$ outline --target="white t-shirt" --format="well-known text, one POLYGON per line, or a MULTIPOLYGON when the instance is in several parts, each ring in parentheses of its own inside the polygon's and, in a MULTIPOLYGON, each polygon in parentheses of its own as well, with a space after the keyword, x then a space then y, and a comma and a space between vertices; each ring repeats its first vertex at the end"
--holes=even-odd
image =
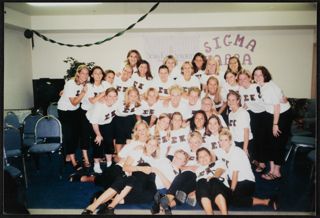
POLYGON ((210 164, 205 166, 199 165, 199 168, 195 171, 197 177, 196 180, 197 181, 201 179, 209 179, 209 178, 214 176, 215 173, 218 168, 225 170, 225 171, 218 179, 223 182, 223 184, 227 187, 229 187, 226 170, 227 170, 226 166, 224 162, 220 160, 216 160, 216 161, 210 164))
POLYGON ((131 79, 133 80, 133 86, 137 88, 139 91, 140 95, 144 94, 145 91, 149 88, 151 83, 152 83, 152 79, 148 80, 147 81, 146 77, 141 77, 137 74, 133 74, 135 75, 132 75, 131 79))
POLYGON ((161 106, 158 111, 157 109, 155 112, 155 116, 158 117, 159 117, 161 113, 166 113, 170 116, 175 112, 180 112, 182 115, 184 121, 192 116, 191 112, 188 108, 188 104, 185 101, 181 100, 178 106, 179 107, 173 107, 171 102, 169 102, 167 107, 166 108, 163 104, 163 101, 159 101, 161 102, 161 106))
POLYGON ((141 109, 142 113, 141 116, 146 117, 153 115, 154 115, 156 110, 159 110, 160 106, 161 108, 161 103, 159 101, 155 102, 151 107, 147 102, 148 101, 142 100, 141 103, 141 109))
POLYGON ((192 117, 197 111, 201 109, 201 99, 199 98, 195 105, 190 105, 188 102, 188 108, 191 112, 191 117, 187 118, 188 119, 192 117))
POLYGON ((83 85, 77 85, 74 79, 70 79, 65 83, 63 93, 58 102, 57 109, 64 111, 73 111, 78 109, 80 105, 81 104, 78 104, 75 106, 71 104, 70 98, 78 96, 83 88, 83 85))
POLYGON ((122 81, 120 77, 115 77, 114 82, 114 86, 117 90, 118 91, 118 95, 120 98, 123 94, 124 97, 125 92, 128 88, 133 86, 133 81, 130 77, 127 81, 122 81))
POLYGON ((180 148, 180 145, 188 143, 188 135, 190 131, 190 128, 186 127, 187 128, 181 128, 177 130, 171 130, 170 133, 170 148, 168 154, 169 155, 173 156, 175 151, 180 148))
POLYGON ((118 102, 117 105, 116 115, 119 116, 124 117, 132 115, 142 115, 141 106, 137 107, 133 104, 130 104, 129 107, 126 107, 122 97, 117 101, 118 102))
POLYGON ((201 87, 200 88, 200 83, 197 77, 193 76, 192 75, 189 81, 185 80, 183 76, 182 76, 180 77, 175 81, 177 85, 178 85, 183 88, 184 91, 187 92, 188 92, 188 89, 192 87, 196 87, 200 89, 201 87))
MULTIPOLYGON (((166 155, 168 151, 169 147, 168 147, 170 143, 170 138, 168 136, 168 131, 166 131, 161 130, 158 134, 159 139, 160 153, 160 157, 166 157, 166 155)), ((150 135, 155 136, 155 129, 156 125, 154 125, 149 129, 150 135)))
POLYGON ((211 151, 214 151, 220 147, 219 144, 219 135, 212 135, 214 134, 209 135, 205 134, 204 139, 203 147, 205 147, 211 151))
POLYGON ((111 123, 111 122, 114 116, 115 118, 116 113, 117 105, 116 103, 111 106, 107 106, 106 104, 98 102, 96 102, 93 106, 93 107, 88 110, 86 114, 87 119, 88 119, 91 124, 97 124, 102 125, 111 123))
MULTIPOLYGON (((159 157, 161 158, 152 158, 150 162, 150 164, 151 166, 156 168, 160 171, 161 171, 164 176, 171 182, 173 181, 176 175, 175 172, 176 171, 172 165, 170 160, 168 158, 164 157, 159 157)), ((165 188, 165 187, 159 176, 156 173, 156 177, 155 181, 157 189, 161 189, 165 188)))
POLYGON ((224 85, 221 90, 221 95, 225 102, 226 100, 227 102, 227 96, 230 90, 232 90, 238 92, 239 92, 239 90, 240 86, 237 84, 234 86, 229 85, 226 81, 224 84, 224 85))
POLYGON ((255 182, 255 178, 251 168, 251 165, 247 155, 246 154, 242 149, 234 145, 232 145, 228 153, 221 149, 219 155, 223 155, 219 157, 221 158, 221 160, 226 162, 227 170, 227 175, 231 181, 232 177, 233 171, 238 171, 238 181, 240 182, 246 180, 252 181, 255 182))
POLYGON ((232 134, 234 141, 239 142, 243 142, 244 140, 244 128, 248 128, 249 130, 249 140, 253 138, 250 125, 250 116, 248 112, 244 109, 241 106, 236 112, 230 111, 229 116, 229 128, 232 134))
POLYGON ((105 91, 105 87, 101 84, 98 86, 93 85, 95 84, 89 83, 88 85, 87 83, 88 89, 84 97, 82 98, 81 103, 81 108, 84 110, 89 110, 93 105, 90 103, 89 98, 94 97, 101 93, 105 91))
POLYGON ((250 110, 255 113, 260 113, 264 111, 265 111, 265 106, 263 101, 257 90, 258 85, 256 84, 250 84, 249 88, 240 87, 239 89, 239 93, 241 96, 241 103, 242 105, 246 104, 247 106, 247 110, 250 110))
POLYGON ((139 151, 141 150, 136 148, 138 147, 146 145, 145 144, 145 142, 143 142, 135 140, 131 140, 129 144, 124 145, 118 154, 119 157, 122 158, 128 158, 126 157, 131 156, 132 152, 137 151, 141 152, 139 151))
POLYGON ((169 79, 174 80, 176 80, 182 76, 181 71, 177 65, 175 68, 174 67, 172 71, 169 75, 169 79))
POLYGON ((262 98, 265 104, 266 110, 268 113, 273 114, 274 112, 274 105, 276 104, 280 104, 280 113, 282 113, 286 111, 290 108, 290 106, 289 102, 285 103, 282 103, 280 102, 283 97, 283 93, 281 89, 271 80, 263 85, 261 88, 261 92, 262 98))
POLYGON ((104 88, 104 90, 105 90, 111 87, 115 87, 115 83, 111 84, 107 81, 103 80, 102 83, 102 84, 104 88))
POLYGON ((167 82, 163 82, 159 79, 161 78, 155 78, 157 79, 152 80, 152 84, 150 86, 155 88, 158 92, 160 97, 165 97, 169 96, 169 88, 175 84, 175 83, 172 79, 168 79, 168 81, 167 82))
POLYGON ((202 75, 206 74, 205 73, 203 70, 197 70, 199 71, 195 73, 192 75, 196 77, 197 79, 198 77, 199 82, 201 82, 202 75))

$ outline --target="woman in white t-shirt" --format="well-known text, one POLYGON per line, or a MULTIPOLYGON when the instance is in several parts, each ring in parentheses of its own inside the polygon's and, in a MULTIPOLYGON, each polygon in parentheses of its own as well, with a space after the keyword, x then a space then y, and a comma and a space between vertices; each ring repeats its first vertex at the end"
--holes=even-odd
POLYGON ((203 138, 205 134, 205 128, 207 124, 207 117, 204 111, 200 110, 196 112, 190 120, 190 130, 193 131, 191 132, 196 131, 200 133, 203 138))
POLYGON ((125 65, 129 65, 133 69, 133 73, 137 72, 139 63, 142 59, 141 55, 138 50, 134 49, 130 50, 129 50, 126 57, 125 64, 125 65))
POLYGON ((223 118, 216 110, 214 101, 211 100, 210 97, 206 96, 208 97, 203 97, 201 101, 201 110, 203 110, 205 112, 208 119, 213 115, 216 115, 219 119, 223 127, 227 127, 227 125, 224 120, 223 118))
POLYGON ((103 81, 104 73, 103 69, 99 66, 94 66, 91 70, 89 75, 90 77, 90 83, 87 84, 88 90, 86 94, 83 98, 81 102, 80 110, 81 128, 80 143, 80 147, 82 151, 83 159, 83 165, 85 168, 89 168, 90 164, 88 156, 88 152, 89 146, 93 140, 94 134, 92 126, 86 116, 87 111, 91 109, 95 103, 101 99, 105 94, 105 88, 102 82, 103 81))
POLYGON ((247 155, 242 149, 234 145, 231 132, 225 128, 220 131, 219 137, 219 143, 222 151, 221 154, 221 160, 225 162, 227 167, 227 174, 230 181, 231 200, 231 204, 235 206, 239 206, 248 207, 256 205, 261 205, 268 206, 275 210, 279 209, 278 208, 278 204, 275 196, 265 199, 261 199, 253 196, 255 191, 255 178, 251 168, 251 165, 247 155))
POLYGON ((133 85, 135 87, 139 90, 140 96, 142 98, 146 90, 150 87, 150 83, 151 83, 153 78, 151 72, 149 63, 145 60, 141 60, 138 65, 138 72, 132 75, 133 85))
POLYGON ((204 138, 204 142, 203 147, 205 147, 210 150, 210 152, 214 153, 215 150, 219 148, 219 133, 222 128, 221 122, 218 116, 214 115, 212 115, 208 120, 206 128, 206 132, 204 138))
POLYGON ((178 78, 182 76, 181 73, 180 69, 177 66, 178 63, 176 58, 172 55, 169 55, 165 57, 163 61, 163 64, 167 66, 169 70, 169 79, 174 81, 178 79, 178 78))
POLYGON ((205 72, 206 64, 207 64, 207 60, 206 56, 202 53, 201 52, 197 52, 193 57, 192 61, 191 62, 193 66, 194 70, 194 74, 193 75, 198 78, 199 82, 200 81, 202 76, 205 72))
POLYGON ((292 111, 289 102, 283 102, 284 96, 282 91, 272 80, 271 75, 267 68, 263 66, 257 66, 253 71, 253 77, 255 82, 259 85, 263 102, 265 103, 265 107, 267 114, 267 116, 263 125, 265 125, 267 132, 267 141, 269 146, 265 150, 266 157, 270 164, 270 171, 267 173, 262 175, 262 179, 271 180, 281 178, 281 174, 280 169, 282 164, 284 163, 285 149, 287 143, 290 135, 292 120, 292 111))
POLYGON ((104 75, 105 75, 103 79, 102 83, 105 88, 106 89, 110 87, 115 87, 114 82, 115 76, 115 72, 113 70, 107 69, 109 70, 105 70, 104 75))
POLYGON ((128 139, 131 139, 131 134, 134 127, 134 126, 138 120, 141 120, 141 104, 140 97, 138 89, 134 87, 131 87, 126 90, 124 98, 119 97, 118 105, 117 107, 115 121, 115 133, 116 131, 115 140, 115 152, 118 153, 122 148, 128 139))
POLYGON ((190 117, 188 119, 195 114, 195 112, 201 109, 201 101, 200 97, 201 91, 198 87, 190 87, 188 91, 188 98, 187 96, 189 109, 191 112, 190 117))
POLYGON ((114 136, 113 119, 116 115, 117 103, 116 105, 118 94, 115 88, 111 87, 106 90, 103 98, 94 104, 94 105, 86 114, 87 117, 92 126, 95 135, 93 147, 94 168, 94 172, 98 173, 102 173, 100 166, 100 161, 105 155, 107 162, 107 168, 112 164, 112 155, 114 152, 114 148, 113 141, 115 137, 114 136))
POLYGON ((252 156, 252 145, 253 147, 252 140, 253 136, 252 135, 250 124, 250 116, 248 112, 243 108, 240 105, 240 96, 237 92, 230 90, 227 96, 228 101, 228 105, 231 111, 229 114, 229 121, 228 126, 231 132, 236 145, 237 146, 244 150, 245 152, 248 156, 250 159, 252 156))
POLYGON ((133 70, 130 65, 125 65, 123 69, 120 75, 121 76, 116 76, 114 82, 114 87, 117 89, 119 98, 121 98, 123 97, 125 93, 128 88, 133 86, 132 74, 133 70))
POLYGON ((170 137, 169 150, 167 156, 168 159, 172 160, 174 154, 177 149, 182 145, 187 146, 188 135, 189 135, 190 130, 189 126, 184 127, 183 124, 183 118, 180 112, 174 112, 171 117, 170 126, 171 126, 170 131, 170 137))
POLYGON ((242 107, 248 111, 250 116, 250 125, 253 137, 253 153, 252 155, 253 163, 256 167, 255 172, 261 172, 266 168, 265 162, 267 161, 264 157, 264 152, 266 140, 266 132, 265 125, 261 125, 266 118, 267 114, 261 95, 260 87, 256 84, 251 82, 251 74, 246 70, 241 70, 238 74, 238 79, 240 87, 239 92, 241 96, 241 101, 242 107))
POLYGON ((197 77, 193 76, 193 71, 194 73, 193 66, 190 61, 187 61, 183 63, 181 67, 182 74, 183 75, 176 80, 176 84, 182 87, 184 91, 184 94, 183 94, 186 98, 188 91, 188 89, 192 87, 196 87, 200 89, 200 83, 197 77))
POLYGON ((206 148, 202 147, 197 150, 196 154, 199 167, 196 171, 197 180, 196 189, 196 193, 197 199, 207 215, 213 215, 213 205, 217 205, 222 215, 228 215, 227 203, 230 196, 229 185, 227 179, 226 171, 226 167, 225 163, 221 160, 215 160, 212 155, 214 155, 206 148))
POLYGON ((157 118, 155 115, 155 111, 159 110, 159 107, 161 107, 161 103, 157 100, 159 100, 159 96, 158 92, 155 88, 151 87, 145 92, 144 98, 141 102, 141 112, 142 110, 141 118, 146 121, 149 125, 149 127, 153 126, 157 118))
POLYGON ((167 66, 165 65, 161 65, 158 70, 158 77, 157 77, 152 80, 152 84, 151 87, 153 87, 157 89, 159 94, 159 99, 162 100, 166 100, 170 99, 169 91, 170 87, 174 85, 176 83, 171 79, 169 77, 169 70, 167 66))
POLYGON ((85 65, 79 65, 76 71, 75 78, 70 80, 66 82, 64 86, 64 90, 58 102, 58 107, 57 105, 59 120, 61 121, 63 134, 63 146, 65 150, 67 159, 70 158, 71 164, 75 170, 79 170, 82 168, 80 164, 77 163, 75 155, 76 150, 78 146, 81 129, 80 128, 80 103, 84 96, 85 96, 88 89, 87 83, 89 75, 89 68, 85 65))

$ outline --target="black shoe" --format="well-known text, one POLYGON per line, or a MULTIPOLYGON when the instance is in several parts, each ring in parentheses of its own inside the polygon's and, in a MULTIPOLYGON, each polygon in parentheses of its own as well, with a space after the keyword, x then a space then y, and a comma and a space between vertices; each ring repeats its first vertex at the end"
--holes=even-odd
POLYGON ((107 202, 100 205, 97 209, 98 209, 97 214, 107 214, 109 204, 113 201, 111 200, 107 201, 107 202))
POLYGON ((157 214, 160 212, 160 198, 164 196, 158 192, 156 192, 156 194, 154 196, 154 202, 150 210, 152 215, 157 214))
POLYGON ((160 204, 163 209, 164 209, 165 215, 172 215, 171 209, 169 205, 169 200, 167 196, 165 196, 160 199, 160 204))
POLYGON ((106 215, 115 215, 114 210, 114 208, 108 207, 107 207, 104 212, 103 214, 106 215))
POLYGON ((82 215, 93 215, 93 211, 86 209, 84 209, 81 214, 82 215))
POLYGON ((90 199, 90 204, 92 204, 95 200, 96 199, 102 194, 103 194, 104 191, 98 191, 94 193, 90 199))

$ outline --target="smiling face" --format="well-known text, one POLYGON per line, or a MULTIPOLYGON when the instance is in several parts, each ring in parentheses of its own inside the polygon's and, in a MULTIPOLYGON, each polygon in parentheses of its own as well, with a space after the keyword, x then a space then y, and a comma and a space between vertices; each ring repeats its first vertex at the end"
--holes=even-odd
POLYGON ((239 85, 245 88, 248 88, 250 85, 251 84, 250 79, 248 76, 249 75, 243 74, 239 74, 238 78, 239 82, 239 85))
POLYGON ((209 154, 207 150, 202 150, 198 152, 197 157, 198 163, 203 166, 205 166, 209 165, 212 161, 212 157, 209 151, 209 154))
POLYGON ((227 152, 228 152, 232 144, 232 141, 231 141, 229 136, 227 135, 220 135, 219 138, 219 144, 222 149, 227 152))
POLYGON ((165 68, 161 68, 158 73, 159 75, 160 80, 165 83, 166 82, 168 81, 169 73, 169 71, 165 68))
POLYGON ((88 80, 89 74, 89 70, 86 68, 82 68, 80 72, 77 72, 77 75, 78 81, 81 85, 82 84, 86 83, 88 80))
POLYGON ((259 85, 263 85, 264 83, 264 76, 261 70, 260 69, 255 71, 254 72, 254 81, 259 85))
POLYGON ((136 103, 139 99, 139 93, 135 90, 131 90, 128 94, 128 98, 130 103, 136 103))
POLYGON ((204 62, 203 58, 199 55, 195 57, 194 62, 195 64, 198 69, 201 69, 203 64, 204 64, 204 62))
POLYGON ((190 80, 191 77, 193 72, 193 68, 191 63, 184 63, 182 67, 182 69, 183 75, 185 80, 190 80))
POLYGON ((211 133, 215 135, 219 133, 220 125, 217 119, 215 118, 211 118, 208 122, 208 126, 207 124, 208 129, 211 133))
POLYGON ((148 92, 147 97, 147 102, 151 105, 152 105, 157 102, 158 95, 156 91, 152 91, 152 90, 148 92))
POLYGON ((195 91, 191 91, 188 97, 188 100, 190 105, 194 105, 198 102, 199 96, 199 94, 195 91))
POLYGON ((140 77, 145 77, 148 70, 148 65, 144 63, 142 64, 140 64, 138 68, 139 73, 140 77))
POLYGON ((147 137, 148 137, 148 133, 149 131, 147 127, 144 123, 139 123, 141 124, 138 124, 135 130, 137 135, 138 140, 141 141, 146 141, 147 137))
POLYGON ((170 121, 169 117, 166 116, 160 119, 160 117, 158 121, 159 122, 157 122, 160 129, 161 130, 167 130, 169 127, 170 121))
POLYGON ((178 151, 180 150, 176 151, 173 158, 172 163, 174 166, 179 167, 185 166, 188 160, 187 159, 187 154, 183 151, 178 151))
POLYGON ((175 60, 171 58, 169 58, 165 63, 165 65, 169 68, 169 72, 173 72, 172 71, 176 65, 175 60))
POLYGON ((233 94, 229 94, 227 99, 228 105, 232 111, 236 111, 239 107, 240 99, 237 99, 237 96, 233 94))
POLYGON ((95 83, 101 83, 103 76, 103 72, 100 70, 102 69, 96 68, 92 73, 91 77, 93 78, 95 83))
POLYGON ((219 85, 218 87, 218 83, 216 79, 211 79, 209 80, 208 81, 207 86, 209 94, 214 95, 217 93, 219 85))
POLYGON ((203 99, 201 105, 201 110, 203 110, 205 112, 210 112, 212 109, 213 105, 213 101, 211 99, 207 98, 205 99, 203 99))
POLYGON ((229 72, 230 73, 227 73, 226 77, 226 81, 229 85, 233 85, 237 83, 236 81, 236 77, 233 73, 229 72))
POLYGON ((146 151, 147 155, 151 155, 152 154, 157 150, 158 146, 158 140, 154 139, 150 139, 146 145, 145 146, 146 151))
POLYGON ((138 59, 138 54, 135 52, 131 52, 128 57, 128 61, 130 65, 130 66, 135 67, 137 65, 138 59))
POLYGON ((125 66, 123 69, 121 76, 121 80, 123 81, 127 81, 130 77, 131 79, 132 73, 132 68, 128 67, 130 66, 125 66))
POLYGON ((115 92, 109 92, 105 97, 106 103, 109 107, 110 106, 112 105, 117 101, 118 97, 117 93, 115 92))
POLYGON ((181 128, 182 126, 183 120, 181 115, 179 114, 174 114, 172 117, 171 122, 173 130, 176 130, 181 128))
POLYGON ((205 118, 203 114, 201 113, 196 113, 195 118, 194 116, 194 121, 196 128, 196 129, 200 130, 204 128, 205 120, 205 118))
POLYGON ((217 74, 217 62, 213 59, 209 59, 207 62, 206 68, 208 72, 209 75, 216 74, 217 74))
POLYGON ((181 99, 181 95, 180 91, 176 90, 172 90, 170 94, 171 99, 171 103, 174 105, 179 105, 181 99))
POLYGON ((230 58, 229 61, 229 67, 232 71, 233 72, 238 72, 238 68, 239 66, 238 62, 236 58, 230 58))
POLYGON ((201 145, 202 143, 202 138, 200 134, 194 134, 194 135, 190 137, 188 141, 189 145, 189 146, 191 149, 191 150, 195 152, 201 145))
POLYGON ((115 74, 111 73, 107 73, 109 74, 106 74, 105 78, 104 76, 105 81, 106 81, 111 84, 113 84, 115 76, 115 74))

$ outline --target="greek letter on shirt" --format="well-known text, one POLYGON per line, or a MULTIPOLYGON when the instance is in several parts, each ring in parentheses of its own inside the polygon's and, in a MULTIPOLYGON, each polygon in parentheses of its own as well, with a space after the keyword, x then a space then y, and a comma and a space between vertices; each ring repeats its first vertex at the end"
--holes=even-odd
POLYGON ((249 101, 249 98, 251 101, 255 101, 255 95, 254 94, 246 95, 247 94, 243 95, 244 97, 244 101, 249 101), (250 99, 249 97, 250 95, 250 99))
POLYGON ((112 112, 105 115, 105 120, 111 119, 110 118, 110 114, 112 119, 115 115, 116 115, 115 110, 113 111, 112 112))
POLYGON ((162 88, 164 87, 159 87, 159 94, 168 94, 168 89, 162 88))
POLYGON ((236 120, 229 120, 229 126, 236 126, 236 120))

